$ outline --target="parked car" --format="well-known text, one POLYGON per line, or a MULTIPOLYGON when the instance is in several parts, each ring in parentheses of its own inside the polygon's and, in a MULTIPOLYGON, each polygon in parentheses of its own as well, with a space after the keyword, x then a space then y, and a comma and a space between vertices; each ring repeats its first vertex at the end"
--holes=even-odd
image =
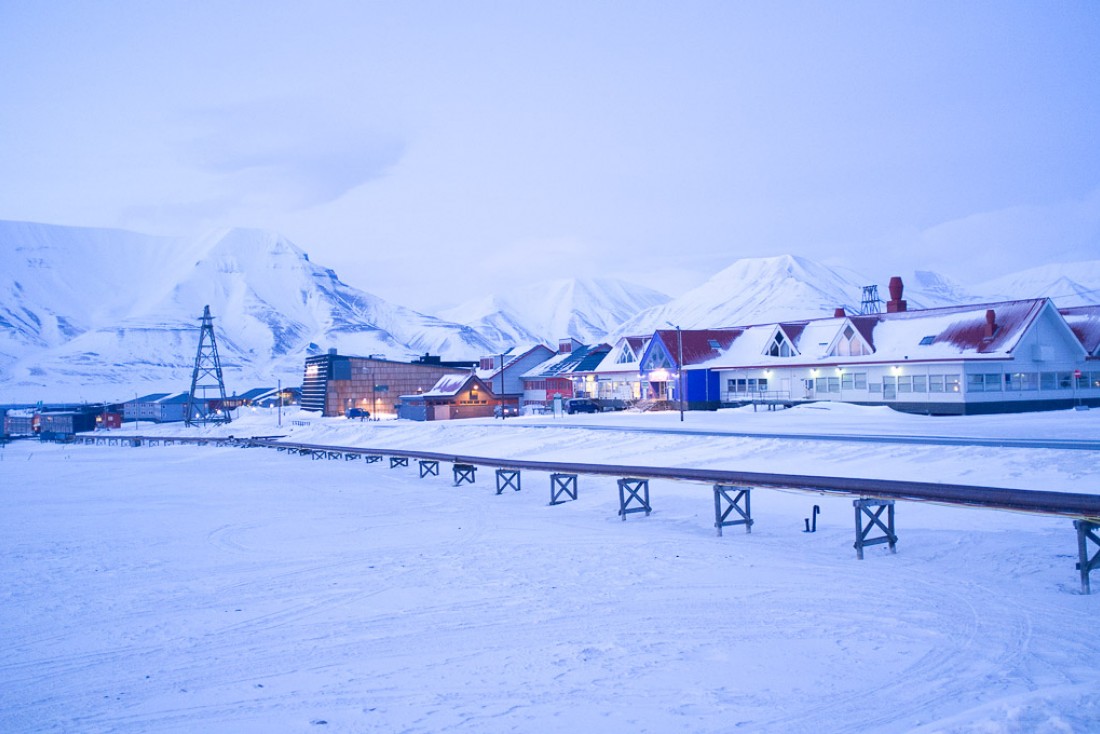
POLYGON ((600 409, 598 405, 594 400, 585 398, 574 398, 566 401, 565 409, 568 414, 583 413, 597 413, 600 409))
POLYGON ((508 417, 519 416, 519 411, 517 406, 509 405, 496 405, 494 408, 494 417, 506 418, 508 417))
POLYGON ((353 419, 357 418, 360 420, 365 420, 370 418, 370 414, 368 410, 357 408, 349 408, 346 412, 346 417, 349 419, 353 419))

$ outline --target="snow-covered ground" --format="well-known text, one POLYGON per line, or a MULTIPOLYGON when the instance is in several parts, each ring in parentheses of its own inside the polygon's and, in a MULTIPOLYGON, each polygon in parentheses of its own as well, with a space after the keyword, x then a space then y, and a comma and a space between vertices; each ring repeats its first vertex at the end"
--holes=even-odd
MULTIPOLYGON (((525 471, 521 491, 495 495, 492 471, 482 468, 475 484, 453 487, 449 474, 419 479, 417 469, 349 461, 320 461, 262 449, 62 446, 17 441, 0 451, 0 594, 0 731, 223 732, 556 732, 1100 732, 1100 638, 1094 632, 1100 597, 1080 594, 1074 529, 1068 519, 898 502, 898 553, 877 545, 856 561, 851 499, 762 489, 752 493, 753 533, 735 527, 716 537, 710 487, 684 482, 651 482, 653 514, 620 520, 614 479, 581 476, 578 501, 550 507, 547 475, 525 471), (801 532, 814 504, 821 507, 817 533, 801 532)), ((273 412, 245 413, 238 422, 208 431, 250 436, 283 433, 299 442, 453 451, 472 455, 848 475, 1100 493, 1100 466, 1093 451, 885 444, 563 429, 593 423, 679 427, 678 415, 615 415, 423 424, 349 421, 286 413, 280 430, 273 412)), ((685 427, 737 431, 1100 438, 1100 411, 947 420, 844 407, 833 410, 688 413, 685 427)), ((140 425, 141 434, 184 432, 183 427, 140 425)))

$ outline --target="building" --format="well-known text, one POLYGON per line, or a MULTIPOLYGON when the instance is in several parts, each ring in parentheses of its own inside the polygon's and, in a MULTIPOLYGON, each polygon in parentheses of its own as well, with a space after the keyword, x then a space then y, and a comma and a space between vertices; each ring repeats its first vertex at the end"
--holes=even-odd
POLYGON ((654 399, 653 392, 641 369, 641 359, 650 342, 651 336, 626 336, 618 339, 607 354, 594 369, 582 375, 587 380, 590 376, 595 382, 595 397, 602 402, 618 406, 632 404, 640 400, 654 399))
POLYGON ((557 354, 523 375, 524 388, 522 406, 547 406, 552 404, 555 398, 567 399, 575 397, 596 397, 596 382, 593 372, 612 349, 608 344, 584 345, 572 338, 560 340, 557 354))
POLYGON ((717 409, 721 404, 720 378, 716 372, 705 370, 689 370, 688 366, 703 364, 723 354, 740 335, 743 330, 732 329, 688 330, 671 329, 655 331, 639 361, 641 373, 654 399, 680 403, 682 396, 684 409, 717 409), (681 378, 684 383, 683 396, 680 387, 681 378))
POLYGON ((414 395, 428 391, 445 375, 469 375, 474 363, 444 363, 437 358, 426 355, 413 362, 400 362, 374 356, 364 357, 337 354, 335 349, 325 354, 306 358, 301 403, 302 410, 316 411, 325 416, 343 416, 352 408, 368 411, 372 416, 396 416, 398 399, 403 395, 414 395))
POLYGON ((479 417, 492 417, 501 402, 500 397, 493 393, 491 387, 471 371, 463 375, 456 374, 444 376, 430 389, 422 393, 402 396, 398 408, 398 417, 415 420, 448 420, 479 417))
MULTIPOLYGON (((886 405, 901 411, 934 414, 967 414, 1062 409, 1077 405, 1100 405, 1100 305, 1058 310, 1049 299, 1033 299, 908 311, 899 278, 895 280, 886 314, 848 315, 840 308, 832 317, 715 330, 728 336, 728 345, 720 338, 711 353, 687 347, 691 332, 681 332, 685 342, 683 366, 688 408, 711 406, 716 387, 720 406, 765 402, 789 404, 817 401, 841 401, 864 405, 886 405)), ((643 361, 643 369, 659 384, 655 370, 676 368, 675 331, 657 331, 643 361)))
POLYGON ((554 356, 554 351, 542 344, 532 346, 524 346, 514 347, 500 354, 483 356, 475 373, 481 380, 493 390, 495 395, 509 405, 519 407, 524 391, 523 375, 554 356))
POLYGON ((42 441, 70 441, 76 433, 94 431, 97 423, 97 413, 79 410, 70 410, 68 411, 42 411, 35 416, 37 423, 36 431, 42 441))
POLYGON ((161 423, 183 421, 189 397, 188 392, 174 394, 170 393, 155 393, 135 398, 134 400, 123 403, 123 421, 145 421, 161 423))

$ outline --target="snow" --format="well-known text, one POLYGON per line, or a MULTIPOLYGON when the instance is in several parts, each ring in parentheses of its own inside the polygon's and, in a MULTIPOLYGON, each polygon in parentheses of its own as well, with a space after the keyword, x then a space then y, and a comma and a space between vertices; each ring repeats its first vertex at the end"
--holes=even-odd
MULTIPOLYGON (((269 450, 179 446, 138 448, 63 446, 16 441, 0 451, 2 610, 0 617, 0 730, 107 732, 439 732, 444 731, 757 732, 1087 732, 1100 722, 1100 637, 1092 634, 1100 597, 1080 594, 1073 526, 1067 519, 902 502, 897 505, 898 554, 877 545, 855 560, 851 498, 755 489, 752 534, 735 527, 716 537, 710 487, 686 482, 651 482, 653 514, 620 520, 614 479, 580 476, 578 500, 550 507, 547 475, 524 471, 521 491, 495 495, 492 471, 484 466, 475 484, 454 488, 448 475, 418 479, 417 468, 310 459, 269 450), (801 532, 814 504, 821 507, 817 533, 801 532)), ((838 405, 773 412, 688 413, 683 428, 713 430, 713 436, 679 434, 678 414, 628 414, 436 423, 346 421, 302 413, 246 412, 232 424, 189 433, 284 434, 295 441, 551 460, 712 467, 953 482, 1096 493, 1100 471, 1092 451, 851 443, 722 435, 739 432, 1100 438, 1100 411, 1075 411, 1019 416, 936 418, 838 405)), ((136 430, 169 434, 186 429, 144 423, 136 430)))

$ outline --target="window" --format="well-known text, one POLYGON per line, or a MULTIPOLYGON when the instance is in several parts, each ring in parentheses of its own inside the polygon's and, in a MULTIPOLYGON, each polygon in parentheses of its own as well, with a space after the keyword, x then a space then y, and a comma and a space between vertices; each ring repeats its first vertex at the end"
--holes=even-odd
POLYGON ((912 376, 906 375, 897 377, 897 385, 898 393, 912 393, 912 376))
POLYGON ((892 376, 883 376, 883 399, 890 400, 896 399, 897 393, 897 378, 892 376))
POLYGON ((727 380, 728 392, 741 394, 766 391, 768 383, 767 378, 736 378, 727 380))
POLYGON ((1069 372, 1060 372, 1056 373, 1058 378, 1058 389, 1072 389, 1073 385, 1073 373, 1069 372))
POLYGON ((717 340, 713 339, 708 339, 708 343, 711 348, 717 351, 721 349, 720 345, 717 340))
POLYGON ((944 375, 940 374, 929 375, 929 392, 934 393, 940 393, 944 392, 944 375))
POLYGON ((825 383, 824 387, 826 392, 833 393, 840 393, 840 378, 836 377, 829 377, 827 378, 822 378, 818 381, 825 383))
POLYGON ((637 358, 633 351, 629 345, 624 345, 616 361, 617 364, 624 364, 636 362, 637 358))
POLYGON ((972 374, 967 376, 967 392, 1000 392, 1002 388, 1002 376, 998 373, 986 373, 984 374, 972 374))
POLYGON ((1005 390, 1028 391, 1034 391, 1038 389, 1038 373, 1009 373, 1005 375, 1005 390))
POLYGON ((1045 390, 1052 390, 1056 389, 1056 373, 1046 372, 1042 372, 1040 375, 1040 389, 1045 390))
POLYGON ((870 354, 871 352, 864 343, 850 324, 846 324, 844 329, 832 353, 835 356, 857 356, 870 354))
POLYGON ((961 386, 960 379, 958 374, 944 374, 945 388, 945 392, 950 392, 959 393, 961 390, 961 386))
POLYGON ((854 383, 854 389, 860 390, 867 389, 867 378, 866 373, 853 373, 854 383))
POLYGON ((912 380, 912 388, 914 393, 927 393, 927 375, 913 375, 912 380))
POLYGON ((846 373, 841 376, 841 386, 842 390, 849 390, 853 389, 854 385, 854 375, 851 373, 846 373))
POLYGON ((929 335, 924 337, 920 341, 920 345, 925 346, 933 344, 936 338, 936 335, 929 335))
POLYGON ((768 355, 778 357, 790 357, 796 353, 786 338, 782 331, 777 330, 768 349, 768 355))
POLYGON ((874 383, 868 383, 868 391, 871 393, 883 393, 883 384, 876 382, 874 383))

